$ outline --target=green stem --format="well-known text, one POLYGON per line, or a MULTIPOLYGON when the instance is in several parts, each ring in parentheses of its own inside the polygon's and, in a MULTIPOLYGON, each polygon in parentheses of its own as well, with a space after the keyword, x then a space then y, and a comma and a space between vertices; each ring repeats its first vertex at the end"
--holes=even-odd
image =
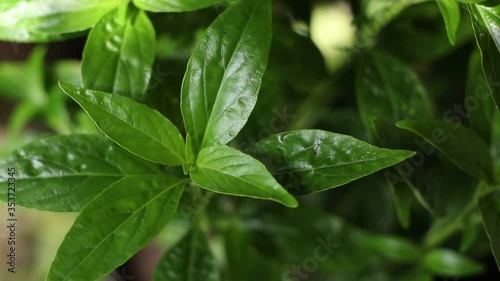
POLYGON ((435 247, 440 244, 447 239, 457 231, 461 228, 463 219, 469 215, 477 206, 479 199, 486 194, 488 194, 492 190, 489 186, 482 182, 480 182, 472 198, 468 203, 463 209, 461 213, 455 217, 443 227, 440 231, 438 235, 429 236, 429 232, 424 241, 424 247, 428 249, 435 247))

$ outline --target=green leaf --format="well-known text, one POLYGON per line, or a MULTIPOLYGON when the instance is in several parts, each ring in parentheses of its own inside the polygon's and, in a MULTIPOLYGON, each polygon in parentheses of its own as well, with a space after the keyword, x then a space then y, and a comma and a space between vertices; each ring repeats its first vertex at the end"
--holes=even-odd
POLYGON ((228 275, 230 276, 229 280, 247 281, 260 280, 274 280, 278 276, 283 276, 283 268, 279 266, 278 259, 267 256, 255 249, 253 242, 249 240, 249 234, 255 234, 253 233, 248 233, 243 223, 232 223, 224 234, 224 248, 227 259, 227 265, 228 275), (255 270, 257 268, 260 270, 255 270))
POLYGON ((5 94, 9 97, 15 99, 20 100, 24 99, 38 106, 43 106, 47 99, 44 87, 45 60, 47 48, 43 46, 38 46, 34 48, 26 62, 22 64, 9 62, 11 63, 3 62, 0 66, 0 93, 5 94), (23 84, 19 82, 23 80, 23 84))
POLYGON ((152 281, 162 281, 166 280, 173 281, 216 281, 220 280, 217 264, 209 248, 207 238, 205 233, 198 229, 193 229, 179 242, 170 249, 168 251, 159 262, 156 268, 152 281))
POLYGON ((349 136, 318 130, 301 130, 282 133, 271 136, 258 142, 255 148, 257 158, 262 160, 281 184, 291 193, 295 195, 303 195, 318 192, 339 186, 368 175, 387 167, 394 165, 416 154, 410 151, 385 149, 379 148, 349 136))
POLYGON ((66 83, 60 82, 61 89, 78 103, 88 114, 104 134, 124 148, 137 155, 147 160, 167 165, 181 165, 185 163, 185 154, 186 150, 184 141, 182 136, 176 127, 167 118, 157 111, 152 109, 129 98, 113 94, 81 88, 66 83))
POLYGON ((437 0, 437 4, 442 15, 444 20, 448 37, 451 44, 455 45, 457 33, 460 21, 460 6, 456 0, 437 0))
POLYGON ((46 124, 53 130, 58 134, 68 134, 71 132, 72 124, 71 119, 66 102, 68 98, 60 89, 57 84, 52 84, 49 93, 49 98, 48 102, 46 106, 42 108, 45 119, 46 124))
POLYGON ((403 9, 409 6, 419 3, 424 2, 430 0, 400 0, 396 2, 389 0, 364 0, 364 10, 365 16, 371 19, 378 19, 383 22, 385 22, 393 18, 397 15, 396 11, 399 12, 403 9), (382 17, 382 14, 387 14, 388 19, 380 18, 378 17, 382 17))
POLYGON ((480 137, 471 130, 458 123, 453 123, 442 121, 426 120, 428 121, 409 121, 405 120, 395 124, 400 128, 408 130, 418 135, 440 151, 458 167, 470 175, 486 182, 493 182, 492 162, 488 147, 480 137))
MULTIPOLYGON (((81 84, 81 61, 73 60, 60 60, 51 67, 48 94, 49 92, 49 97, 47 105, 43 107, 43 111, 46 121, 45 121, 53 130, 59 134, 67 134, 71 132, 77 133, 78 131, 73 125, 73 121, 71 117, 70 110, 67 105, 68 96, 62 91, 58 85, 58 80, 69 81, 74 84, 81 84)), ((81 114, 81 110, 76 114, 81 114)), ((96 130, 95 125, 92 124, 96 130)), ((91 133, 88 130, 87 133, 91 133)))
POLYGON ((19 104, 12 113, 9 119, 8 127, 7 132, 8 139, 14 139, 20 135, 26 126, 34 116, 41 110, 40 106, 33 103, 27 100, 19 104))
POLYGON ((413 263, 417 262, 420 257, 421 253, 419 247, 412 242, 406 239, 400 237, 394 236, 377 236, 373 237, 370 237, 365 240, 370 251, 374 251, 391 261, 399 263, 413 263))
POLYGON ((33 49, 26 64, 20 66, 12 64, 7 64, 0 75, 0 92, 11 93, 12 96, 17 96, 20 102, 11 115, 8 124, 7 129, 6 144, 15 141, 20 135, 25 127, 35 115, 47 106, 48 98, 44 83, 45 75, 45 59, 47 48, 43 46, 38 46, 33 49), (19 81, 23 81, 21 84, 19 81))
POLYGON ((442 161, 431 163, 425 179, 425 189, 428 190, 427 195, 433 205, 436 216, 424 237, 423 242, 424 247, 428 248, 432 248, 444 242, 452 235, 461 229, 477 206, 477 201, 485 183, 481 182, 465 173, 455 165, 449 165, 447 158, 442 161))
MULTIPOLYGON (((424 62, 438 61, 442 58, 446 57, 457 50, 449 41, 443 19, 436 4, 436 0, 430 1, 433 2, 414 6, 407 10, 401 15, 390 25, 381 32, 380 36, 376 38, 377 48, 390 52, 394 55, 412 64, 412 67, 425 77, 426 85, 430 93, 436 91, 436 95, 442 95, 453 86, 453 78, 456 72, 452 71, 442 71, 442 69, 436 68, 429 69, 425 68, 421 68, 419 62, 424 62), (440 89, 433 89, 435 84, 440 89), (399 38, 402 40, 394 40, 394 38, 399 38), (430 85, 429 81, 434 81, 430 85), (445 87, 450 84, 450 88, 445 87)), ((456 37, 456 42, 455 46, 461 46, 470 42, 473 37, 473 31, 470 27, 470 21, 466 18, 461 18, 456 37)), ((444 60, 449 63, 455 60, 444 60)), ((375 21, 374 26, 378 23, 375 21)))
POLYGON ((431 114, 429 101, 424 87, 412 69, 396 58, 379 52, 370 54, 360 62, 357 70, 356 81, 356 97, 361 117, 366 128, 371 131, 372 129, 372 122, 374 118, 387 118, 395 122, 404 119, 411 119, 428 118, 431 114))
POLYGON ((484 267, 480 264, 469 258, 454 251, 446 249, 433 249, 425 255, 423 261, 426 268, 436 274, 442 276, 459 277, 468 276, 480 273, 484 270, 484 267))
POLYGON ((57 81, 63 81, 74 84, 81 84, 81 60, 69 59, 71 60, 59 60, 55 62, 51 70, 51 79, 50 83, 58 88, 57 81))
POLYGON ((246 281, 250 279, 248 277, 253 270, 250 269, 248 258, 250 255, 250 243, 248 238, 248 234, 243 227, 239 224, 236 223, 230 227, 224 235, 225 253, 227 257, 229 275, 231 276, 230 280, 246 281))
MULTIPOLYGON (((14 167, 16 171, 16 188, 15 192, 18 199, 15 203, 21 206, 42 210, 57 211, 79 211, 97 195, 110 185, 128 175, 152 174, 160 172, 152 164, 127 152, 104 137, 74 134, 65 136, 54 136, 40 139, 25 146, 12 153, 0 162, 1 169, 6 171, 8 167, 14 167)), ((0 189, 0 200, 6 202, 8 189, 0 189)), ((0 183, 6 186, 7 178, 4 172, 0 177, 0 183)))
POLYGON ((83 54, 82 69, 82 77, 83 87, 108 92, 116 93, 139 100, 143 99, 147 89, 152 70, 152 66, 155 56, 155 31, 153 26, 145 12, 137 9, 130 4, 125 3, 101 18, 94 28, 90 32, 83 54))
MULTIPOLYGON (((477 4, 483 2, 489 1, 487 0, 458 0, 456 1, 464 3, 477 4)), ((496 1, 498 0, 494 0, 496 1)))
POLYGON ((414 197, 410 188, 409 187, 410 183, 402 182, 397 182, 393 183, 391 181, 388 183, 392 183, 393 189, 395 207, 399 222, 404 229, 406 229, 410 226, 411 210, 414 201, 414 197))
POLYGON ((497 27, 500 22, 500 6, 492 6, 492 7, 479 4, 473 6, 477 7, 477 11, 481 17, 484 22, 484 26, 482 23, 482 26, 486 27, 490 34, 496 46, 496 47, 500 49, 500 37, 499 39, 500 32, 497 27))
POLYGON ((463 253, 466 253, 473 245, 476 241, 478 237, 478 228, 474 221, 469 217, 464 223, 462 230, 462 234, 460 244, 459 251, 463 253))
POLYGON ((125 262, 159 233, 172 217, 177 208, 186 180, 164 175, 145 176, 132 176, 124 178, 111 186, 89 203, 77 218, 64 239, 52 264, 46 280, 51 281, 60 281, 64 280, 79 281, 97 280, 125 262))
POLYGON ((186 131, 191 135, 195 153, 198 153, 203 147, 226 144, 235 137, 245 124, 256 102, 263 74, 266 68, 271 39, 271 5, 269 0, 243 0, 236 4, 231 6, 214 21, 201 38, 188 64, 182 87, 181 107, 186 131))
POLYGON ((488 84, 484 77, 483 71, 481 65, 481 55, 479 51, 475 51, 471 56, 469 61, 467 77, 465 105, 468 110, 469 118, 469 125, 488 145, 491 141, 492 124, 494 109, 494 104, 490 96, 488 84))
POLYGON ((360 30, 358 33, 358 38, 359 46, 369 46, 373 45, 380 31, 390 22, 400 14, 403 10, 412 5, 431 0, 401 0, 396 2, 392 0, 366 0, 364 3, 364 14, 368 20, 365 24, 362 25, 360 30))
POLYGON ((412 270, 406 271, 402 274, 398 276, 401 278, 393 279, 395 281, 433 281, 435 280, 432 274, 430 274, 424 270, 422 269, 414 269, 412 270))
POLYGON ((71 33, 83 31, 91 27, 105 14, 124 1, 118 0, 67 0, 63 1, 55 0, 33 0, 29 1, 19 0, 11 0, 0 3, 0 39, 5 41, 28 42, 45 42, 64 39, 71 33))
POLYGON ((216 5, 226 3, 230 0, 133 0, 134 4, 138 7, 144 10, 154 12, 180 12, 191 11, 209 7, 216 5))
POLYGON ((498 66, 500 62, 500 35, 498 27, 500 24, 500 6, 492 7, 488 7, 480 5, 471 5, 469 7, 477 44, 481 52, 483 71, 492 97, 498 110, 500 111, 500 93, 498 81, 500 81, 500 70, 498 66))
POLYGON ((298 203, 295 198, 286 191, 273 177, 262 163, 248 155, 227 146, 211 146, 200 151, 196 164, 190 171, 191 178, 197 184, 204 188, 218 193, 256 198, 263 199, 267 199, 281 203, 288 207, 296 207, 298 203))
POLYGON ((0 94, 2 97, 2 99, 8 98, 14 100, 19 100, 31 93, 28 89, 32 86, 31 82, 25 81, 36 76, 29 73, 25 63, 13 63, 4 61, 0 65, 0 94), (20 83, 18 82, 24 80, 24 83, 20 83))
POLYGON ((494 171, 496 179, 500 179, 500 113, 496 111, 493 115, 492 122, 492 134, 490 151, 492 156, 493 162, 494 171))
POLYGON ((416 187, 408 180, 400 175, 393 174, 396 177, 401 177, 396 180, 390 180, 389 174, 385 174, 386 179, 389 185, 392 187, 395 199, 395 206, 399 221, 403 228, 408 228, 410 223, 411 212, 411 208, 413 204, 414 199, 426 210, 431 214, 434 215, 434 211, 424 197, 420 190, 416 187))
POLYGON ((497 265, 500 271, 500 192, 498 191, 492 195, 488 195, 483 197, 479 200, 479 207, 483 221, 484 227, 490 241, 492 252, 495 258, 497 265))

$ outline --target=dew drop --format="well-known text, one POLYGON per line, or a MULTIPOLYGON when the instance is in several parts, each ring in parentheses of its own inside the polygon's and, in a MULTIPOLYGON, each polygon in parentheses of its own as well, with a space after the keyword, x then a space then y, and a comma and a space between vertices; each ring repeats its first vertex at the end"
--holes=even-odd
POLYGON ((105 30, 108 32, 112 32, 114 27, 114 25, 110 22, 109 22, 105 24, 105 30))
POLYGON ((43 167, 43 163, 36 159, 33 159, 32 162, 32 164, 35 169, 39 169, 43 167))
POLYGON ((118 46, 116 46, 114 42, 110 41, 106 41, 106 44, 105 45, 108 50, 114 52, 118 52, 119 49, 118 46))

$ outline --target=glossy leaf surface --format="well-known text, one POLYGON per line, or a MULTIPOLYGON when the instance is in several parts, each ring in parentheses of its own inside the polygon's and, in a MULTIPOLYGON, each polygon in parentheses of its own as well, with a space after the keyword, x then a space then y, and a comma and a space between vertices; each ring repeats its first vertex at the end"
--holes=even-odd
POLYGON ((46 281, 58 281, 63 280, 82 281, 95 280, 110 272, 123 263, 153 239, 168 222, 176 211, 186 180, 163 175, 147 176, 133 176, 124 178, 111 186, 89 203, 78 217, 66 236, 55 257, 47 277, 46 281))
POLYGON ((487 81, 484 77, 483 70, 481 64, 481 55, 478 50, 471 55, 469 62, 467 78, 465 104, 471 104, 467 107, 469 116, 469 125, 488 145, 491 141, 492 121, 495 107, 490 95, 487 81))
POLYGON ((280 133, 269 137, 258 142, 255 148, 259 158, 263 161, 281 184, 290 192, 295 195, 303 195, 321 191, 339 186, 368 175, 387 167, 394 165, 414 155, 414 152, 379 148, 349 136, 318 130, 303 130, 280 133))
POLYGON ((203 149, 199 154, 196 164, 191 170, 190 174, 193 181, 202 187, 215 192, 225 194, 272 200, 283 204, 288 207, 296 207, 298 204, 295 198, 286 191, 273 177, 262 163, 248 155, 227 146, 211 146, 203 149))
POLYGON ((153 26, 145 12, 125 3, 102 17, 90 33, 83 53, 82 70, 82 81, 85 88, 120 94, 140 101, 145 95, 151 75, 155 52, 155 31, 153 26))
POLYGON ((65 83, 60 82, 60 87, 84 109, 104 134, 124 148, 137 155, 151 161, 167 165, 181 165, 185 163, 185 144, 182 136, 177 128, 164 116, 157 111, 152 109, 129 98, 113 94, 81 88, 65 83))
POLYGON ((481 272, 484 268, 482 265, 467 257, 452 250, 444 249, 434 249, 425 255, 424 260, 424 264, 426 268, 435 273, 444 276, 455 276, 453 277, 462 276, 466 276, 476 274, 481 272))
POLYGON ((205 32, 199 42, 188 64, 182 87, 181 107, 186 131, 191 135, 195 153, 199 152, 203 147, 226 144, 236 136, 246 122, 256 102, 263 74, 266 68, 271 39, 271 5, 269 0, 242 0, 222 13, 205 32))
POLYGON ((500 71, 499 67, 500 57, 500 31, 498 27, 500 24, 500 6, 492 7, 488 7, 481 5, 469 5, 474 30, 476 38, 477 44, 481 52, 483 71, 492 97, 498 110, 500 110, 500 91, 498 88, 499 85, 497 81, 500 81, 500 71))
POLYGON ((398 127, 411 131, 423 138, 446 156, 458 167, 467 173, 481 180, 488 182, 492 182, 492 161, 490 156, 488 147, 480 137, 471 130, 458 123, 453 123, 442 121, 432 121, 401 121, 397 123, 398 127))
MULTIPOLYGON (((6 159, 0 161, 0 167, 6 171, 9 166, 17 170, 15 174, 16 186, 15 193, 18 198, 16 203, 21 206, 42 210, 57 211, 79 211, 96 196, 109 186, 124 177, 130 175, 151 174, 158 173, 157 169, 150 163, 131 154, 104 137, 89 135, 74 134, 66 136, 55 136, 41 139, 27 145, 10 154, 6 159)), ((7 201, 8 189, 0 189, 0 201, 7 201)), ((7 175, 0 175, 0 185, 8 182, 7 175)))
POLYGON ((383 256, 389 260, 396 262, 403 263, 413 263, 417 261, 420 257, 421 251, 417 245, 411 241, 400 237, 394 236, 381 236, 370 237, 370 239, 366 239, 366 243, 369 250, 379 252, 383 256))
POLYGON ((187 280, 194 281, 218 281, 220 278, 216 261, 211 252, 208 243, 207 238, 205 233, 198 229, 193 229, 165 254, 158 264, 152 281, 161 281, 165 280, 174 281, 183 281, 187 280))
POLYGON ((436 0, 437 4, 442 15, 444 20, 448 37, 451 44, 454 45, 456 41, 456 37, 460 21, 460 7, 456 0, 436 0))
POLYGON ((26 42, 44 42, 65 39, 68 34, 85 30, 91 27, 105 14, 124 1, 118 0, 67 0, 63 1, 55 0, 33 0, 29 1, 19 0, 11 0, 0 3, 0 39, 7 41, 26 42))
POLYGON ((205 8, 219 4, 228 2, 228 0, 133 0, 134 4, 138 7, 144 10, 154 12, 180 12, 191 11, 200 9, 205 8))
POLYGON ((488 195, 480 199, 479 203, 479 207, 483 221, 484 227, 488 236, 493 254, 496 260, 497 265, 500 271, 500 192, 498 191, 490 195, 488 195))
POLYGON ((374 118, 387 118, 395 122, 404 119, 410 119, 425 118, 430 116, 430 107, 427 95, 425 89, 415 73, 411 69, 398 59, 386 54, 380 53, 372 53, 362 60, 358 68, 356 78, 356 97, 361 117, 366 128, 371 130, 372 126, 372 122, 374 118))

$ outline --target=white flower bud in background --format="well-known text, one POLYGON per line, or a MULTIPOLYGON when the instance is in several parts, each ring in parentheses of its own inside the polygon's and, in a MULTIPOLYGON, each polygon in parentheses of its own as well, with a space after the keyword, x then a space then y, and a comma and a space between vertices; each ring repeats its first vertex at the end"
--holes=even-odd
POLYGON ((348 57, 347 53, 353 46, 355 42, 356 27, 353 23, 353 16, 350 4, 343 1, 335 1, 333 2, 319 2, 315 4, 312 10, 310 26, 310 33, 312 41, 314 42, 324 57, 326 66, 329 71, 333 72, 343 65, 346 61, 348 57))

